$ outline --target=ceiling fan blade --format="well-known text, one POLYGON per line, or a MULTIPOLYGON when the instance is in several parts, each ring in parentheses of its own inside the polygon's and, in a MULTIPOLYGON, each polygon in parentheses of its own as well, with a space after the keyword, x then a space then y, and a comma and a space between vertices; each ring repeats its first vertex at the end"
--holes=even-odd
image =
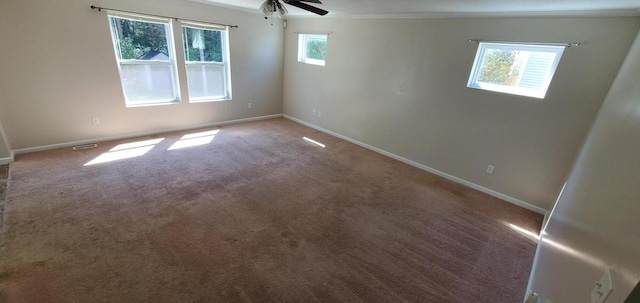
POLYGON ((329 12, 316 7, 315 7, 299 1, 289 1, 285 3, 308 11, 322 16, 326 15, 329 12))
POLYGON ((278 1, 275 2, 276 8, 276 10, 281 17, 286 15, 288 12, 286 8, 278 1))
POLYGON ((298 0, 296 1, 303 2, 307 2, 319 4, 322 4, 322 2, 318 0, 298 0))

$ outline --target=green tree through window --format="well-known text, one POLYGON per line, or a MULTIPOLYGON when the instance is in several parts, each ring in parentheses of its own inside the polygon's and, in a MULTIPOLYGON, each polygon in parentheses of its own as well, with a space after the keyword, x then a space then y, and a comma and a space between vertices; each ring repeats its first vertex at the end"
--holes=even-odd
POLYGON ((182 26, 183 38, 186 60, 187 61, 216 62, 223 62, 222 49, 223 51, 221 31, 213 30, 207 30, 182 26))
POLYGON ((307 43, 307 58, 313 59, 324 60, 326 55, 326 40, 309 39, 307 43))
POLYGON ((138 21, 120 18, 114 18, 113 26, 117 34, 117 42, 120 49, 120 59, 137 59, 152 50, 168 56, 168 46, 164 24, 145 22, 138 21))
POLYGON ((518 78, 517 70, 513 70, 513 66, 516 56, 517 51, 505 51, 497 49, 487 49, 478 78, 478 81, 482 82, 505 85, 509 85, 518 78))

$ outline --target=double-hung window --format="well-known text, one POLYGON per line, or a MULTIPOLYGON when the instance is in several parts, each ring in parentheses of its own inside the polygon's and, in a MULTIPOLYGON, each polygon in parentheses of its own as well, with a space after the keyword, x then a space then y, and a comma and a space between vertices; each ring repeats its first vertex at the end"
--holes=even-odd
POLYGON ((325 66, 326 53, 327 47, 327 40, 328 36, 326 34, 322 35, 314 34, 299 34, 298 41, 298 62, 310 64, 317 65, 325 66))
POLYGON ((565 48, 564 46, 494 43, 480 42, 467 87, 538 98, 544 98, 548 88, 565 48))
POLYGON ((169 19, 135 15, 110 14, 109 18, 111 30, 126 106, 135 106, 172 103, 179 102, 179 95, 171 23, 169 19))
POLYGON ((196 102, 226 100, 231 99, 230 67, 228 60, 229 55, 227 43, 228 39, 228 27, 205 24, 186 22, 182 22, 182 36, 185 58, 189 96, 191 102, 196 102))

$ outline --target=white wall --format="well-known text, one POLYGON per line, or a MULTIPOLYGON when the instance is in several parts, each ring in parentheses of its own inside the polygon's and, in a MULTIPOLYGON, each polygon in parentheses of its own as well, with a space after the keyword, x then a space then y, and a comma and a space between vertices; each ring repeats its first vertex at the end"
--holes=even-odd
POLYGON ((606 99, 572 170, 564 190, 550 218, 538 251, 530 282, 530 289, 534 289, 542 296, 554 302, 590 302, 589 293, 606 268, 612 268, 614 290, 606 302, 611 303, 623 302, 640 278, 640 89, 640 32, 606 99))
MULTIPOLYGON (((282 113, 283 30, 279 19, 273 26, 259 15, 225 9, 190 1, 172 0, 98 0, 94 1, 76 0, 1 0, 0 8, 0 117, 11 145, 14 150, 61 143, 186 127, 222 121, 282 113), (233 101, 191 104, 183 99, 181 104, 148 107, 126 108, 120 82, 106 14, 89 9, 91 4, 107 7, 214 22, 240 25, 238 29, 230 29, 230 42, 233 101), (91 124, 91 117, 99 117, 102 124, 95 126, 91 124), (253 103, 253 109, 247 109, 247 103, 253 103)), ((179 66, 183 93, 186 89, 183 65, 179 66)))
POLYGON ((545 209, 550 209, 559 192, 577 152, 640 26, 640 18, 483 18, 475 19, 290 19, 285 34, 284 113, 294 117, 473 183, 545 209), (465 88, 477 46, 466 41, 470 38, 546 42, 579 41, 584 45, 566 49, 545 100, 494 93, 465 88), (329 33, 326 67, 313 66, 297 63, 297 32, 329 33), (493 176, 484 172, 490 163, 496 166, 493 176), (312 109, 322 111, 322 117, 312 116, 312 109))

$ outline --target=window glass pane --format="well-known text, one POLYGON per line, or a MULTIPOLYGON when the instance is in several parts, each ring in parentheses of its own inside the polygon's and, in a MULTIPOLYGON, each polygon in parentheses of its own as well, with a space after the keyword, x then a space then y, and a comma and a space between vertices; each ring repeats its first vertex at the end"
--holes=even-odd
POLYGON ((112 17, 112 24, 115 35, 114 39, 117 44, 117 54, 119 59, 161 60, 169 61, 169 54, 167 38, 167 24, 162 24, 138 21, 112 17))
POLYGON ((517 79, 518 72, 521 66, 521 62, 516 63, 515 59, 518 52, 511 50, 505 50, 489 48, 486 51, 483 59, 478 81, 481 82, 505 85, 513 85, 517 79))
POLYGON ((191 62, 197 61, 200 62, 223 62, 223 44, 221 31, 195 28, 183 26, 182 28, 185 56, 186 61, 191 62))
POLYGON ((173 100, 174 96, 173 83, 171 67, 169 64, 121 64, 121 78, 125 95, 129 103, 143 104, 152 101, 173 100))
POLYGON ((187 64, 187 75, 190 98, 195 99, 201 99, 211 97, 223 98, 226 94, 224 84, 224 75, 225 69, 223 65, 209 64, 187 64))
POLYGON ((326 55, 326 40, 321 39, 317 38, 311 38, 306 40, 306 57, 310 59, 324 60, 326 55))

